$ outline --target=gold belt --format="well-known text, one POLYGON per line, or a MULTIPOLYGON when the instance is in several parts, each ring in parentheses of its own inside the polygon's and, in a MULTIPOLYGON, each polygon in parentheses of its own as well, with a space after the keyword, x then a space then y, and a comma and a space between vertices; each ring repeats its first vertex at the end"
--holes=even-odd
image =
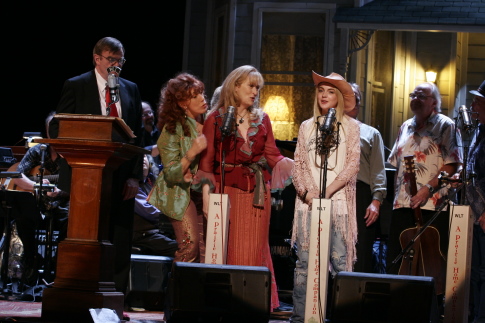
POLYGON ((242 167, 245 165, 241 164, 226 164, 223 166, 228 167, 242 167))

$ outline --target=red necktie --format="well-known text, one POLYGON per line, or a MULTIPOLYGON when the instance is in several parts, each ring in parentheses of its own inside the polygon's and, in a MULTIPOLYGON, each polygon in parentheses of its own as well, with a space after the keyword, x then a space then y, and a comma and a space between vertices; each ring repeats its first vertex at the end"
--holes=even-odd
POLYGON ((106 93, 106 98, 105 96, 106 102, 106 106, 110 108, 110 114, 108 115, 115 117, 119 117, 116 105, 115 103, 111 103, 111 98, 108 85, 105 89, 106 93))

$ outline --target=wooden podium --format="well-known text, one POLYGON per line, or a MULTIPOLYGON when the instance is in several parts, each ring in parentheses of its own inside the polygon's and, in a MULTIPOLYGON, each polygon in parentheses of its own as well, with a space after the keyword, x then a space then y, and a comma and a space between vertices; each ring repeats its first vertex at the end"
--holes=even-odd
POLYGON ((42 304, 42 320, 51 322, 66 321, 78 321, 87 322, 92 321, 89 311, 90 308, 109 308, 115 310, 121 321, 124 304, 124 294, 115 290, 114 277, 114 247, 108 239, 112 178, 113 173, 122 163, 138 154, 148 153, 145 149, 130 144, 135 136, 129 127, 119 118, 96 115, 59 114, 54 116, 59 123, 59 131, 57 139, 39 140, 37 141, 51 144, 67 161, 72 169, 69 216, 67 238, 58 245, 56 277, 52 288, 44 288, 42 304))

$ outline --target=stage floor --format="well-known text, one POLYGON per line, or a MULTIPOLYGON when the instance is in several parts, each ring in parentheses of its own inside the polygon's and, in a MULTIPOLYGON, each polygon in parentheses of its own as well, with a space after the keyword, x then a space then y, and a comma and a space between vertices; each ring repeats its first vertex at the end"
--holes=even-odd
MULTIPOLYGON (((0 322, 16 322, 20 323, 25 322, 38 322, 47 323, 41 320, 41 312, 42 302, 36 302, 0 300, 0 322)), ((125 321, 123 322, 144 323, 151 323, 164 322, 164 313, 160 311, 136 311, 135 310, 123 312, 129 316, 129 321, 125 321)), ((269 323, 288 323, 288 318, 291 313, 283 311, 272 313, 269 323)), ((70 322, 71 320, 67 316, 65 322, 70 322)))

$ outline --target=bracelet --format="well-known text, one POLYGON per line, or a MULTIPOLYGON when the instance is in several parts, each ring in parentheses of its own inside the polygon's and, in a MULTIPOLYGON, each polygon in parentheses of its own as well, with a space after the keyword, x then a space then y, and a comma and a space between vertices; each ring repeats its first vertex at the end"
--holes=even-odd
POLYGON ((186 152, 185 155, 181 158, 186 158, 191 164, 195 159, 195 155, 193 158, 189 158, 186 152))

